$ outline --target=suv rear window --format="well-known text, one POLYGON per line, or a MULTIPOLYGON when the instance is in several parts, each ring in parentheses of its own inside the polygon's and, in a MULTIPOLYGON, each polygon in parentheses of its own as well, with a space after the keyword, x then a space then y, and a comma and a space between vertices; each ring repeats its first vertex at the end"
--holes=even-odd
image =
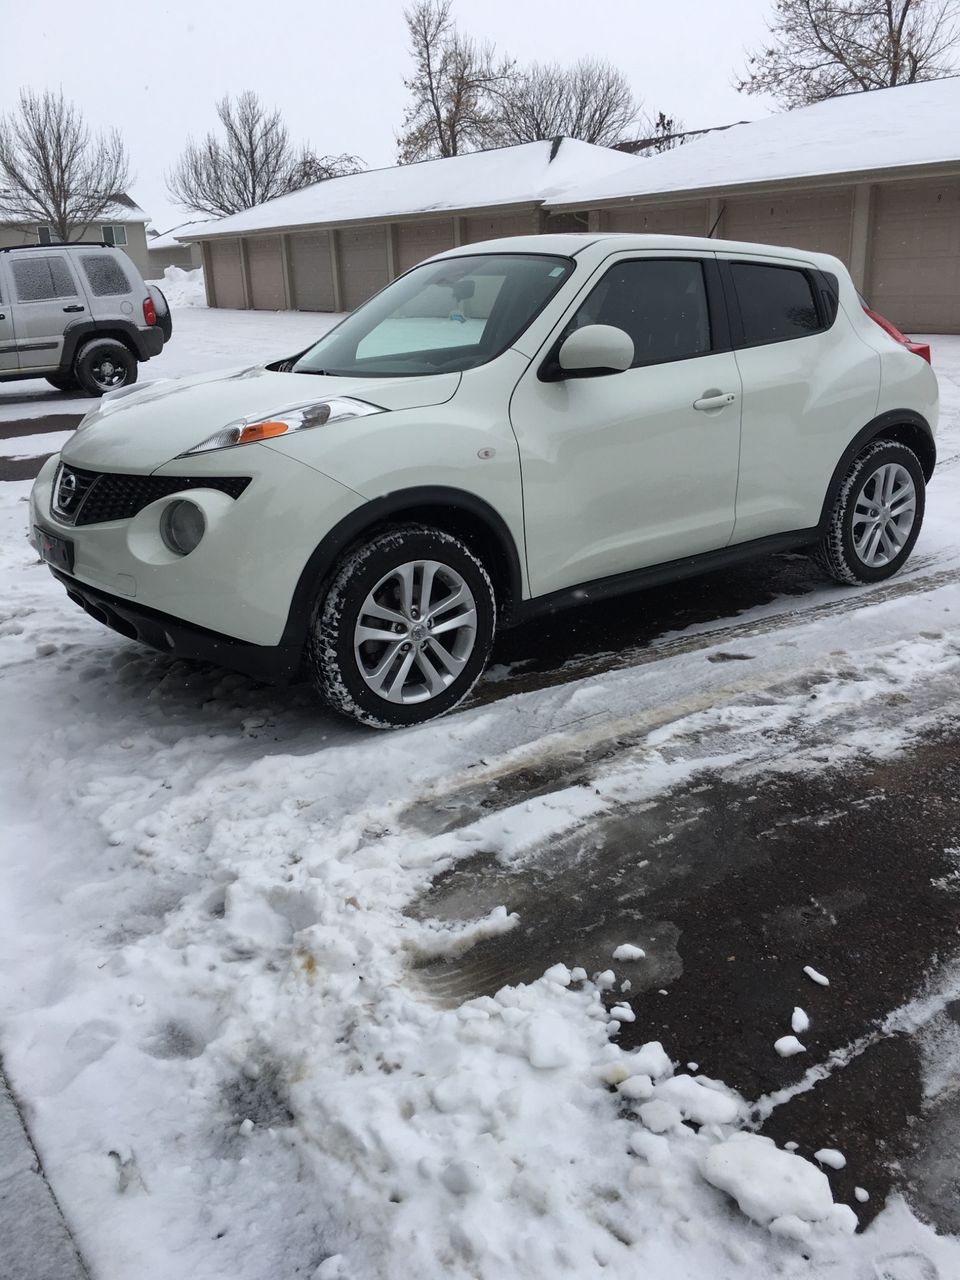
POLYGON ((743 340, 745 345, 772 343, 807 336, 823 328, 810 279, 802 269, 755 263, 733 262, 730 266, 743 324, 743 340))
POLYGON ((115 256, 104 255, 84 255, 81 259, 84 272, 93 295, 98 297, 119 295, 131 292, 131 286, 120 263, 115 256))
POLYGON ((15 259, 10 262, 18 300, 22 302, 38 301, 64 297, 76 297, 76 289, 68 266, 62 257, 45 255, 42 257, 15 259))

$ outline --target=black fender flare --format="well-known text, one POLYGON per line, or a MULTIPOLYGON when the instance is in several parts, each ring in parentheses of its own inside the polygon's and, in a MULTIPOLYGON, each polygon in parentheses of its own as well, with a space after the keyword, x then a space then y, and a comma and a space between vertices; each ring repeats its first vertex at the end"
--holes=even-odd
POLYGON ((161 339, 159 344, 147 341, 141 329, 131 320, 112 319, 108 322, 86 319, 70 322, 63 331, 63 344, 60 361, 60 369, 64 372, 71 372, 78 348, 88 340, 98 338, 114 338, 125 343, 139 360, 147 360, 162 349, 162 335, 156 330, 161 339), (157 350, 150 350, 152 345, 157 345, 157 350))
POLYGON ((886 436, 910 444, 912 440, 922 439, 922 446, 917 450, 925 477, 928 481, 936 465, 936 446, 932 429, 926 419, 915 411, 907 409, 888 410, 874 418, 853 437, 838 462, 827 489, 818 526, 818 533, 821 537, 826 532, 838 492, 853 462, 872 440, 886 436))
POLYGON ((323 538, 309 557, 294 591, 280 645, 299 645, 304 644, 318 598, 346 551, 359 542, 362 536, 399 520, 434 522, 445 531, 485 545, 475 549, 492 553, 497 561, 495 577, 499 579, 501 606, 500 625, 508 624, 512 613, 522 600, 522 576, 520 555, 513 537, 503 517, 485 500, 470 492, 446 486, 420 486, 392 492, 366 502, 339 521, 323 538))

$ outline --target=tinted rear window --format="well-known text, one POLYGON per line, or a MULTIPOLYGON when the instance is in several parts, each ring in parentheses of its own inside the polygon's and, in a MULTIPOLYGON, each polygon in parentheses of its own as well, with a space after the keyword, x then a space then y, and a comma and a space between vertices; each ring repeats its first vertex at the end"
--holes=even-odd
POLYGON ((823 328, 808 275, 800 269, 759 264, 734 262, 731 268, 743 323, 743 341, 748 345, 771 343, 806 336, 823 328))
POLYGON ((81 260, 91 292, 96 296, 115 296, 131 292, 131 286, 120 263, 114 255, 84 255, 81 260))
POLYGON ((70 270, 63 258, 46 256, 33 258, 13 259, 11 265, 18 300, 24 302, 46 300, 55 298, 76 296, 76 290, 70 270))

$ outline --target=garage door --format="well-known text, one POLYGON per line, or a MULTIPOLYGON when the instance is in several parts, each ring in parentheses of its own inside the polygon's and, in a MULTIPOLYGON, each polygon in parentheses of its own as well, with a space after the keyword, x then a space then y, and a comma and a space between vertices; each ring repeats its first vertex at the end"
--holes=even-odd
POLYGON ((480 241, 510 236, 533 234, 537 228, 535 214, 523 214, 510 216, 470 217, 463 220, 463 243, 474 243, 480 241))
POLYGON ((960 333, 960 182, 954 181, 877 186, 874 193, 874 212, 866 291, 872 305, 901 328, 921 332, 960 333))
POLYGON ((604 228, 612 232, 646 233, 703 236, 709 229, 707 225, 707 207, 705 202, 675 206, 622 208, 607 210, 604 215, 604 228))
POLYGON ((453 223, 451 219, 403 223, 399 223, 396 228, 397 238, 397 273, 401 274, 425 259, 435 254, 444 252, 454 246, 453 223))
POLYGON ((792 247, 833 254, 845 261, 849 261, 853 194, 851 190, 772 198, 737 199, 725 201, 722 229, 723 238, 792 247))
POLYGON ((296 309, 308 311, 335 311, 335 305, 329 236, 327 232, 291 234, 289 241, 291 262, 291 280, 293 295, 293 304, 296 309))
POLYGON ((388 283, 386 227, 381 225, 370 228, 340 231, 338 235, 340 254, 341 281, 344 307, 348 311, 354 309, 388 283))
POLYGON ((213 240, 211 244, 211 258, 217 307, 228 308, 244 308, 244 302, 239 243, 234 240, 223 241, 213 240))
POLYGON ((251 301, 253 309, 270 310, 284 309, 286 305, 283 282, 280 236, 250 237, 246 239, 246 246, 251 294, 251 301))

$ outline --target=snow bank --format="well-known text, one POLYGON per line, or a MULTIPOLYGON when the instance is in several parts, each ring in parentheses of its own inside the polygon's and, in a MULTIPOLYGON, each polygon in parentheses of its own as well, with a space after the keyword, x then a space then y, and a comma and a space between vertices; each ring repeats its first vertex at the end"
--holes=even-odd
POLYGON ((174 266, 169 266, 164 271, 163 279, 146 282, 160 287, 172 310, 187 307, 207 307, 207 303, 202 268, 187 270, 174 266))

